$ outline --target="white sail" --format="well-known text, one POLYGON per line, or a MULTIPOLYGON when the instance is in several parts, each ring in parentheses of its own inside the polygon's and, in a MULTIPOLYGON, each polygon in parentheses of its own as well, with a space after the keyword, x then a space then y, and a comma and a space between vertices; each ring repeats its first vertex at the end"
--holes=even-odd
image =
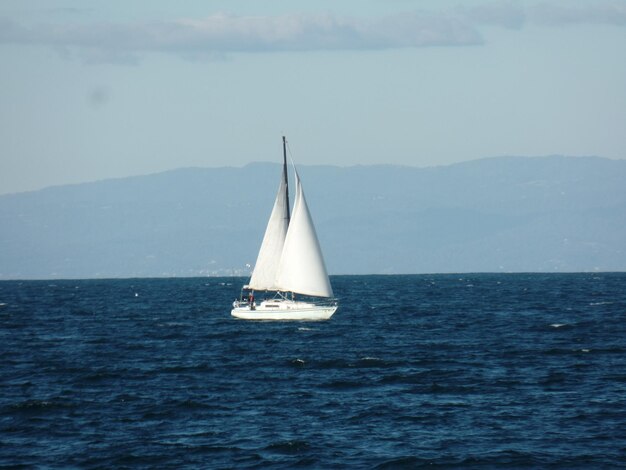
POLYGON ((286 188, 285 178, 281 178, 281 182, 278 191, 270 218, 268 222, 263 240, 252 275, 249 284, 249 288, 257 290, 277 290, 275 283, 289 223, 289 212, 286 188))
POLYGON ((296 194, 293 211, 285 240, 276 280, 276 288, 283 291, 288 291, 308 295, 326 297, 333 297, 333 293, 328 276, 322 253, 312 220, 309 212, 300 180, 296 171, 296 194))

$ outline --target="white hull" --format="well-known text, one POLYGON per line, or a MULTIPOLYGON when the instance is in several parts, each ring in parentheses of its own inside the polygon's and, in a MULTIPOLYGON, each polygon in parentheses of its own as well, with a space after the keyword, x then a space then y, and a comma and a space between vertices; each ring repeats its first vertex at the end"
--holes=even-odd
POLYGON ((235 302, 231 314, 233 317, 249 320, 279 320, 314 321, 327 320, 334 314, 337 309, 337 305, 317 305, 312 303, 280 299, 281 300, 271 300, 263 301, 253 309, 246 303, 235 302))

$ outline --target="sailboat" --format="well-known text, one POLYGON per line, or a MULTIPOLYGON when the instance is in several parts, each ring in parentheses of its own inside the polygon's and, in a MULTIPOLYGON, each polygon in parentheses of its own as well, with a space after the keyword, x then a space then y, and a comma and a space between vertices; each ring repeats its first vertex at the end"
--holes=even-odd
POLYGON ((248 284, 243 286, 240 297, 233 302, 232 316, 249 320, 295 320, 308 321, 329 319, 338 308, 329 279, 321 250, 311 216, 308 209, 300 178, 294 165, 296 189, 293 210, 290 215, 286 139, 283 135, 283 163, 282 174, 277 194, 252 274, 248 284), (267 297, 257 302, 255 293, 261 292, 267 297))

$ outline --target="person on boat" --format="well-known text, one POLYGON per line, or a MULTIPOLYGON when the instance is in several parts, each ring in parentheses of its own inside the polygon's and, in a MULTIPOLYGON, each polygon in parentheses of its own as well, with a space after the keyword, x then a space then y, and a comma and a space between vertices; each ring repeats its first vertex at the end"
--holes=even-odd
POLYGON ((254 297, 254 293, 251 291, 248 298, 250 307, 251 310, 255 310, 254 297))

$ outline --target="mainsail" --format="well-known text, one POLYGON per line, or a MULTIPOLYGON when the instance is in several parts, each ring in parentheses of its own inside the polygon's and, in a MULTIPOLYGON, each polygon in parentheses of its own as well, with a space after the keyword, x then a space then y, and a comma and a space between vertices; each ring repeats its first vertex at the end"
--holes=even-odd
POLYGON ((251 278, 248 287, 257 290, 277 290, 275 284, 278 272, 279 265, 289 224, 289 209, 288 204, 286 179, 282 178, 278 191, 270 218, 268 222, 263 240, 251 278))

